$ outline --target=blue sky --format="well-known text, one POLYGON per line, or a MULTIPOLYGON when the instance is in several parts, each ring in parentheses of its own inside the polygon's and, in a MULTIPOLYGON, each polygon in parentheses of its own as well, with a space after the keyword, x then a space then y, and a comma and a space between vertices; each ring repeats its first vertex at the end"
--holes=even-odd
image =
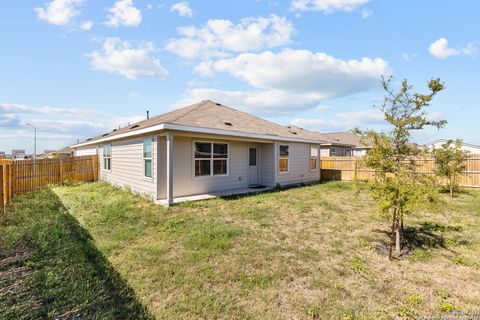
POLYGON ((38 128, 38 151, 58 148, 143 118, 146 109, 155 115, 208 98, 282 124, 293 124, 325 132, 347 130, 357 127, 381 130, 385 127, 381 116, 373 106, 381 101, 383 94, 379 85, 379 75, 393 74, 397 82, 406 77, 418 90, 424 90, 426 82, 433 77, 440 77, 448 87, 434 101, 430 111, 431 118, 445 118, 450 122, 443 131, 430 130, 414 135, 419 143, 441 138, 460 138, 467 142, 480 144, 478 129, 480 114, 479 65, 480 27, 478 20, 480 1, 409 0, 399 1, 361 0, 294 0, 276 1, 258 0, 226 1, 54 0, 26 1, 3 1, 0 11, 0 149, 9 152, 13 147, 33 151, 31 122, 38 128))

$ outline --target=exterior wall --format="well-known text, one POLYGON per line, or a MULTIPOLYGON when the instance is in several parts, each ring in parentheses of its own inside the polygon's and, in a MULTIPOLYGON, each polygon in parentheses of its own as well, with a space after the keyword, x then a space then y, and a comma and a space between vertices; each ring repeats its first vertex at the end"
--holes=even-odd
MULTIPOLYGON (((242 141, 220 140, 216 139, 196 138, 180 136, 174 136, 173 157, 173 193, 174 197, 186 196, 206 193, 224 190, 228 190, 248 187, 249 183, 248 178, 248 148, 252 143, 242 141), (214 176, 194 177, 194 141, 202 141, 228 143, 229 147, 228 174, 221 176, 214 176)), ((159 147, 160 158, 159 163, 158 198, 162 199, 166 198, 166 139, 160 136, 159 147)), ((265 144, 258 144, 260 149, 261 154, 265 144)), ((264 168, 260 164, 260 173, 264 168)))
POLYGON ((276 185, 275 178, 275 170, 276 166, 275 159, 275 143, 269 144, 261 144, 259 152, 260 154, 260 184, 265 186, 272 187, 276 185))
MULTIPOLYGON (((472 145, 468 145, 462 144, 462 150, 465 151, 469 152, 473 154, 480 154, 480 146, 476 147, 472 145)), ((446 143, 446 141, 439 141, 432 144, 427 145, 427 146, 430 150, 438 148, 442 148, 442 145, 446 143)))
POLYGON ((100 179, 117 186, 129 188, 133 192, 152 199, 156 199, 157 169, 157 138, 153 136, 154 140, 152 150, 152 178, 144 177, 143 154, 143 137, 132 138, 132 139, 116 141, 111 142, 111 171, 104 170, 103 159, 103 145, 99 145, 98 152, 99 157, 100 179))
POLYGON ((276 184, 285 185, 311 182, 320 180, 320 170, 310 170, 310 148, 311 144, 305 143, 293 143, 276 143, 276 159, 278 158, 278 153, 279 149, 278 145, 283 144, 289 145, 289 172, 278 172, 278 161, 276 160, 276 184))
MULTIPOLYGON (((197 138, 175 135, 173 150, 173 196, 177 197, 201 194, 218 191, 246 188, 249 184, 249 146, 258 146, 259 184, 272 187, 277 183, 284 185, 316 181, 320 180, 320 170, 310 171, 310 143, 284 143, 290 146, 289 167, 289 173, 279 173, 277 167, 278 145, 283 143, 275 143, 271 141, 256 142, 222 139, 217 136, 197 138), (223 176, 194 177, 194 141, 206 141, 228 143, 229 147, 228 174, 223 176)), ((154 136, 152 155, 152 178, 143 177, 143 137, 139 137, 111 142, 111 171, 105 170, 103 160, 103 144, 99 144, 98 149, 95 145, 76 149, 75 155, 92 155, 98 152, 100 173, 100 179, 120 187, 128 187, 131 191, 153 199, 166 199, 166 138, 162 136, 154 136)))
POLYGON ((358 148, 353 150, 353 155, 356 156, 365 156, 367 152, 367 149, 363 148, 364 149, 360 148, 358 148))
POLYGON ((348 149, 351 151, 351 155, 353 155, 353 149, 352 147, 338 146, 322 146, 321 149, 321 156, 347 156, 347 151, 348 149), (333 147, 336 151, 336 154, 334 155, 330 153, 332 152, 331 150, 333 147))
POLYGON ((75 156, 79 156, 96 155, 97 153, 97 148, 94 144, 94 146, 89 146, 77 148, 75 151, 75 156))

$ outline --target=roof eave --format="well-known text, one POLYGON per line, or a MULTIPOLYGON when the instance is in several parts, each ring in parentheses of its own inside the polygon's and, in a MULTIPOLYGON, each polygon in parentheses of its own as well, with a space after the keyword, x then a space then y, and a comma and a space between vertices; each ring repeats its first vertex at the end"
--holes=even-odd
POLYGON ((183 125, 168 123, 162 123, 150 127, 114 135, 114 136, 84 142, 70 146, 73 148, 77 148, 96 144, 104 142, 116 140, 145 134, 165 130, 170 130, 214 134, 247 138, 269 140, 280 141, 297 142, 319 144, 323 143, 326 141, 279 136, 264 134, 260 134, 226 130, 200 127, 183 125))

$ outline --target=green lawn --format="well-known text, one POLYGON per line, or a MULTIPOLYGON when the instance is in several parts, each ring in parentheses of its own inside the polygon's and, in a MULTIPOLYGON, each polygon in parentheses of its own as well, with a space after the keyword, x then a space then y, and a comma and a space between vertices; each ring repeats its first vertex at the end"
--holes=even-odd
POLYGON ((0 315, 8 319, 56 318, 61 319, 215 319, 386 319, 445 314, 452 311, 480 311, 480 191, 471 191, 453 200, 444 195, 442 204, 406 218, 406 238, 408 253, 393 262, 387 260, 388 221, 375 215, 373 204, 364 186, 359 191, 350 183, 333 182, 250 196, 194 202, 164 209, 128 192, 100 183, 61 187, 17 197, 7 216, 0 220, 0 315))

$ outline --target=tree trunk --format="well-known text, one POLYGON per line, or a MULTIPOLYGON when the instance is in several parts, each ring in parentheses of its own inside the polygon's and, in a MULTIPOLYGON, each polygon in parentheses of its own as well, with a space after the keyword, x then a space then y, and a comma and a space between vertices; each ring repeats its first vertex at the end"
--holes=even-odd
POLYGON ((453 184, 454 178, 453 175, 450 179, 450 194, 453 199, 453 184))
POLYGON ((401 239, 400 237, 400 242, 403 243, 404 233, 404 227, 403 214, 400 219, 400 233, 401 239))
POLYGON ((389 260, 392 260, 393 252, 393 247, 395 243, 395 233, 396 229, 397 213, 397 208, 395 207, 393 212, 391 230, 391 237, 389 247, 389 260))
POLYGON ((401 252, 401 233, 399 221, 397 216, 395 235, 395 239, 396 237, 395 244, 395 252, 397 256, 399 256, 401 252))

